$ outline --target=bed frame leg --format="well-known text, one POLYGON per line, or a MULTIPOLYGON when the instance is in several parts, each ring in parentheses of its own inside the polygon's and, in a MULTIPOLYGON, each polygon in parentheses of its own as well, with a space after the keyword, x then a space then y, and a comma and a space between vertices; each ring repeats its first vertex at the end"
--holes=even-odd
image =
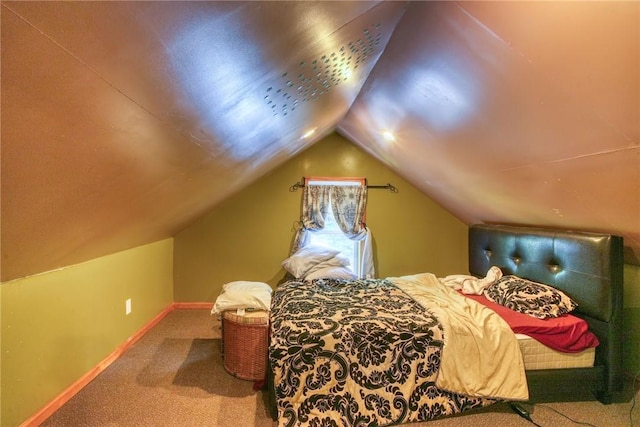
POLYGON ((596 396, 597 400, 603 404, 608 405, 612 403, 612 395, 610 392, 606 391, 598 391, 597 393, 596 391, 596 396))

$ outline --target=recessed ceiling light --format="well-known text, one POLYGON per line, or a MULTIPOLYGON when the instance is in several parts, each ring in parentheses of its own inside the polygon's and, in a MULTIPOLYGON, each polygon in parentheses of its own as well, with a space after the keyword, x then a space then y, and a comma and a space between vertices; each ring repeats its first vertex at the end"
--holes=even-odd
POLYGON ((316 132, 317 128, 318 127, 314 127, 303 134, 302 137, 304 139, 306 139, 312 136, 316 132))
POLYGON ((382 133, 383 138, 387 141, 390 142, 395 142, 396 140, 394 133, 388 130, 383 130, 382 133))

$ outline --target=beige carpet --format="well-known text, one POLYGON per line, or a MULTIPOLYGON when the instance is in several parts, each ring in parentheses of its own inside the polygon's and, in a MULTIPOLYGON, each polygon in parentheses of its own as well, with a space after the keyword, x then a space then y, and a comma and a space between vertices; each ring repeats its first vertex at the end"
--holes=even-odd
MULTIPOLYGON (((196 426, 228 427, 276 426, 267 413, 263 392, 253 390, 253 383, 235 378, 224 370, 220 353, 221 337, 220 322, 205 310, 174 310, 107 369, 42 424, 49 427, 104 426, 196 426)), ((607 405, 596 402, 558 403, 530 406, 533 421, 542 427, 580 426, 552 410, 554 409, 577 421, 600 427, 631 426, 631 389, 629 385, 629 402, 607 405)), ((534 426, 512 412, 506 404, 498 404, 481 411, 424 423, 410 424, 414 427, 475 426, 481 427, 534 426)), ((633 411, 633 426, 640 427, 640 401, 633 411)))

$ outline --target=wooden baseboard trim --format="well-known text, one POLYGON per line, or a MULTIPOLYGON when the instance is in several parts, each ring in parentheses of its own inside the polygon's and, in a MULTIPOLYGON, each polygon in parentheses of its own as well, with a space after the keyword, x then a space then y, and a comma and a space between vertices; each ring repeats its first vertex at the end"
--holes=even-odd
POLYGON ((35 414, 22 423, 19 427, 35 427, 41 424, 57 410, 94 379, 134 344, 162 319, 172 311, 177 308, 190 308, 211 309, 213 303, 173 303, 168 306, 141 329, 119 346, 103 360, 60 394, 35 414))
POLYGON ((210 310, 214 307, 212 302, 174 302, 173 304, 173 308, 176 309, 206 309, 210 310))

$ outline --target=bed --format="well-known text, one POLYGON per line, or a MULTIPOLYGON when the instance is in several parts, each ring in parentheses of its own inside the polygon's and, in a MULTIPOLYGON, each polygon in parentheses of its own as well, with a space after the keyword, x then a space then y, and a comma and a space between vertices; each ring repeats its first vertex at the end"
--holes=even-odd
POLYGON ((599 342, 593 353, 593 367, 525 370, 521 351, 522 344, 499 315, 455 291, 442 286, 438 278, 429 273, 382 279, 318 278, 314 280, 289 280, 273 291, 267 384, 271 413, 281 426, 300 425, 388 425, 433 419, 491 405, 499 401, 550 401, 594 399, 609 403, 621 386, 622 239, 616 236, 498 225, 472 225, 469 230, 469 274, 486 279, 497 266, 502 273, 550 285, 571 295, 578 307, 570 314, 584 320, 599 342))

